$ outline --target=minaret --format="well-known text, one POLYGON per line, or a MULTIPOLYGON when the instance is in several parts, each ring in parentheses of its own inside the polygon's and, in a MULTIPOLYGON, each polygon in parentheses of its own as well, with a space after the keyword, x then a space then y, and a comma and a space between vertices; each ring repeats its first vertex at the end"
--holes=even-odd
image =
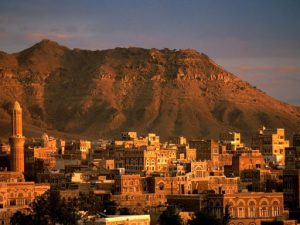
POLYGON ((24 149, 25 137, 23 136, 22 129, 22 109, 19 103, 16 101, 13 108, 11 121, 12 131, 12 135, 9 139, 11 151, 10 164, 11 168, 9 169, 12 171, 24 173, 24 149))

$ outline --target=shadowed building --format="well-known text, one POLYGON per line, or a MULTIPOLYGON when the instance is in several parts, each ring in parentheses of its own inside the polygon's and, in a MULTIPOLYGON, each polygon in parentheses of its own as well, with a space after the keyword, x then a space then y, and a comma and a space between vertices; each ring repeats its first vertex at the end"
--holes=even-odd
POLYGON ((295 146, 291 147, 285 148, 285 156, 286 154, 285 162, 286 166, 284 171, 283 169, 283 184, 284 200, 285 206, 289 208, 291 212, 292 212, 297 209, 299 213, 300 209, 300 141, 299 134, 295 134, 293 137, 293 145, 295 146))
POLYGON ((216 140, 193 140, 189 141, 189 147, 191 148, 196 148, 197 160, 210 160, 215 163, 213 164, 218 164, 219 158, 219 147, 220 145, 218 141, 216 140))
POLYGON ((299 132, 293 135, 293 146, 296 147, 300 147, 300 132, 299 132))
POLYGON ((24 149, 25 137, 23 136, 22 129, 22 109, 19 103, 16 101, 13 108, 11 121, 12 129, 12 135, 9 139, 9 141, 11 149, 11 162, 10 160, 11 165, 10 170, 12 171, 24 173, 24 149))

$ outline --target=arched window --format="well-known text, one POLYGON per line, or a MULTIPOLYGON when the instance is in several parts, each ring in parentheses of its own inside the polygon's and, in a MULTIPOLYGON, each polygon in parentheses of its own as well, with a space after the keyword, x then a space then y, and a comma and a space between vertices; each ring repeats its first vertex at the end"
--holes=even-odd
POLYGON ((216 201, 215 204, 215 214, 217 218, 221 218, 222 217, 222 213, 223 207, 221 205, 220 201, 216 201))
POLYGON ((272 211, 272 216, 274 217, 279 216, 280 212, 279 205, 280 204, 276 201, 273 202, 272 211))
POLYGON ((268 206, 267 201, 266 203, 265 201, 261 203, 260 210, 260 216, 263 217, 268 217, 268 206))
POLYGON ((249 201, 248 212, 248 216, 252 218, 256 217, 255 216, 255 203, 256 202, 252 201, 250 203, 249 201))
POLYGON ((18 198, 23 198, 23 194, 21 193, 19 193, 18 196, 18 198))
POLYGON ((246 217, 245 216, 245 209, 243 201, 242 203, 241 201, 238 205, 237 211, 239 219, 240 218, 246 217))
POLYGON ((228 205, 228 209, 231 217, 234 218, 235 218, 234 207, 233 203, 231 201, 228 205))
POLYGON ((159 185, 159 189, 162 190, 164 190, 164 183, 161 182, 159 185))

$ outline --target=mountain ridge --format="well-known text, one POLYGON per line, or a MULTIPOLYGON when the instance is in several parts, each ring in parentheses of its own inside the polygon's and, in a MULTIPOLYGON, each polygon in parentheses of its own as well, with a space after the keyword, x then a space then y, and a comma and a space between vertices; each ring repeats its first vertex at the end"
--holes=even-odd
MULTIPOLYGON (((94 50, 71 49, 50 40, 44 40, 16 54, 0 53, 0 86, 3 90, 0 96, 0 122, 9 120, 9 104, 16 100, 20 101, 24 109, 24 118, 25 124, 32 125, 39 127, 44 131, 56 131, 93 138, 117 136, 123 130, 136 130, 143 133, 150 132, 155 132, 164 137, 175 135, 184 135, 192 138, 201 137, 217 137, 222 130, 235 130, 240 131, 249 137, 250 133, 262 125, 273 128, 278 127, 284 127, 290 132, 295 131, 300 121, 300 108, 279 101, 271 97, 224 69, 207 56, 192 49, 173 50, 167 49, 146 49, 134 47, 103 50, 94 50)), ((8 132, 1 132, 0 136, 6 136, 8 132)))

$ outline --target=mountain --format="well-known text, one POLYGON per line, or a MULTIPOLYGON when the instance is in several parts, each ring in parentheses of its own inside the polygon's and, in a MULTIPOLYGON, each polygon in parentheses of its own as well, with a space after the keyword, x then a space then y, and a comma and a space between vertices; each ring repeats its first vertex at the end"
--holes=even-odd
POLYGON ((19 53, 9 54, 0 51, 0 136, 9 137, 10 115, 12 101, 18 100, 22 104, 25 124, 25 136, 36 135, 45 131, 59 135, 70 134, 89 138, 110 137, 118 136, 121 131, 130 130, 135 130, 141 133, 154 132, 165 138, 174 135, 184 135, 191 138, 202 137, 217 137, 221 131, 230 130, 240 131, 247 137, 261 126, 274 127, 284 127, 290 132, 295 131, 300 121, 300 109, 277 100, 238 78, 215 63, 206 55, 191 49, 175 50, 166 49, 118 48, 100 51, 70 49, 50 40, 44 40, 19 53))

